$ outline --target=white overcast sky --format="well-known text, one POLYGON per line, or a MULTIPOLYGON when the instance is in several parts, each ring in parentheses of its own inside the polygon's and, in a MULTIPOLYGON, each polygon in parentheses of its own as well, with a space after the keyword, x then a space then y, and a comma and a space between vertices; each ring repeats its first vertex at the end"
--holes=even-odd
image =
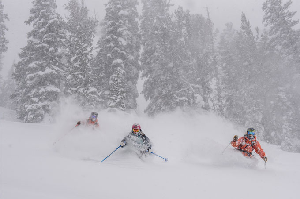
MULTIPOLYGON (((263 18, 262 5, 265 0, 171 0, 175 7, 182 6, 186 9, 190 10, 192 14, 198 13, 206 16, 206 6, 210 12, 210 16, 214 23, 216 28, 218 28, 221 32, 226 22, 233 22, 236 29, 238 29, 240 25, 240 20, 241 14, 243 11, 253 27, 262 27, 262 16, 263 18)), ((6 78, 9 69, 13 63, 18 61, 18 53, 20 53, 20 49, 26 45, 26 35, 29 30, 30 32, 30 27, 23 22, 29 18, 29 10, 32 6, 32 0, 2 0, 4 7, 4 11, 10 19, 6 24, 9 30, 6 35, 6 37, 9 41, 8 50, 4 55, 3 66, 1 73, 6 78)), ((91 14, 95 15, 100 20, 104 18, 105 14, 105 8, 104 4, 108 2, 108 0, 83 0, 89 9, 91 14)), ((293 4, 291 8, 292 11, 299 11, 294 19, 300 19, 300 0, 293 0, 293 4)), ((58 8, 58 12, 61 14, 65 13, 64 6, 69 0, 56 0, 58 8)))

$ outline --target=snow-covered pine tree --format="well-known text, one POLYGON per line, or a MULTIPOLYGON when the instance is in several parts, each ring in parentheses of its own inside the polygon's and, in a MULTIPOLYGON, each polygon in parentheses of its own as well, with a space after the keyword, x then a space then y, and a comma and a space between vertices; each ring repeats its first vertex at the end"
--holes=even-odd
POLYGON ((219 73, 220 73, 217 61, 217 55, 215 51, 215 46, 216 34, 214 31, 214 24, 210 17, 210 13, 209 12, 208 7, 206 7, 207 11, 206 25, 204 31, 205 34, 207 38, 207 44, 205 50, 206 59, 207 65, 207 71, 208 73, 207 78, 209 79, 208 83, 205 82, 202 86, 205 96, 204 94, 204 99, 207 99, 207 105, 203 107, 209 110, 216 112, 218 112, 219 108, 219 105, 220 97, 218 93, 218 89, 220 82, 219 77, 219 73))
POLYGON ((170 89, 173 89, 169 93, 168 103, 170 104, 169 107, 166 107, 168 111, 178 108, 192 107, 196 105, 196 96, 195 85, 193 85, 190 78, 193 74, 193 62, 190 48, 191 26, 191 22, 190 24, 191 17, 188 11, 184 11, 182 7, 180 7, 174 11, 173 25, 171 31, 170 44, 170 54, 168 55, 169 59, 172 63, 173 67, 169 72, 172 77, 170 83, 170 89))
POLYGON ((16 82, 16 89, 13 95, 15 101, 17 105, 17 111, 19 118, 26 122, 41 122, 47 115, 51 114, 51 110, 55 107, 59 101, 59 96, 61 92, 61 83, 62 65, 60 61, 62 55, 61 50, 61 46, 64 42, 65 34, 62 27, 62 19, 57 13, 55 0, 33 0, 33 6, 30 10, 30 17, 25 23, 32 26, 33 28, 27 35, 27 45, 24 47, 19 55, 20 59, 16 66, 13 76, 16 82))
MULTIPOLYGON (((0 0, 0 70, 1 72, 2 62, 2 57, 3 53, 7 51, 8 47, 7 48, 8 41, 5 36, 7 30, 8 30, 5 24, 5 20, 8 20, 8 15, 4 13, 4 6, 2 2, 2 0, 0 0)), ((1 80, 1 76, 0 79, 1 80)), ((0 82, 1 85, 1 81, 0 82)))
MULTIPOLYGON (((262 86, 257 92, 257 96, 261 96, 262 106, 261 125, 263 126, 262 139, 273 144, 282 145, 284 150, 295 151, 299 151, 299 142, 300 138, 299 133, 299 123, 300 119, 299 114, 299 93, 297 84, 293 89, 292 87, 295 83, 296 78, 291 78, 296 72, 292 70, 289 70, 285 64, 285 61, 279 56, 272 56, 272 59, 267 58, 267 61, 262 63, 262 69, 256 81, 262 86)), ((264 59, 266 59, 267 55, 266 53, 264 59)))
MULTIPOLYGON (((266 0, 263 5, 264 16, 263 19, 264 24, 269 30, 269 36, 270 38, 269 45, 281 55, 285 57, 286 59, 291 60, 291 59, 299 63, 300 63, 300 45, 299 47, 300 34, 299 30, 295 30, 295 26, 299 23, 299 20, 295 20, 292 18, 296 15, 296 11, 292 12, 289 9, 293 1, 289 0, 283 4, 282 0, 266 0)), ((300 71, 299 64, 298 65, 298 70, 300 71)))
POLYGON ((235 31, 232 26, 232 24, 227 24, 227 28, 222 33, 219 45, 219 58, 222 74, 221 80, 223 84, 221 84, 224 89, 222 92, 223 99, 222 108, 222 113, 224 113, 225 117, 241 125, 250 125, 258 122, 261 115, 259 111, 260 109, 260 103, 258 95, 256 94, 257 90, 260 85, 256 84, 257 69, 258 65, 256 65, 257 61, 257 51, 255 38, 251 29, 251 26, 244 13, 241 14, 241 26, 239 31, 235 31))
POLYGON ((277 90, 279 90, 277 97, 278 103, 280 105, 279 110, 277 107, 276 109, 281 112, 282 118, 280 122, 282 124, 281 129, 279 128, 282 132, 282 135, 279 140, 281 141, 281 147, 283 150, 296 152, 300 152, 300 135, 299 137, 300 129, 299 131, 300 124, 299 126, 300 118, 300 111, 299 113, 300 108, 299 99, 300 101, 299 95, 295 95, 295 93, 293 89, 288 88, 288 91, 285 87, 281 87, 277 90))
POLYGON ((174 82, 172 73, 173 65, 168 56, 170 52, 170 41, 172 25, 171 17, 169 13, 169 3, 165 0, 142 0, 143 6, 141 20, 141 24, 142 46, 143 50, 141 55, 142 75, 145 79, 143 87, 143 91, 145 98, 149 103, 145 111, 150 115, 154 115, 160 112, 167 111, 172 105, 172 96, 174 82))
POLYGON ((96 89, 94 93, 95 93, 96 98, 95 99, 95 103, 96 103, 102 108, 107 108, 108 101, 109 85, 109 77, 106 75, 109 74, 109 70, 106 64, 105 64, 108 57, 107 57, 105 53, 105 49, 103 47, 105 42, 101 39, 98 40, 97 47, 98 51, 95 57, 92 62, 92 74, 91 79, 96 89))
POLYGON ((268 86, 266 90, 272 97, 265 99, 263 119, 266 129, 265 137, 273 143, 280 144, 284 150, 295 151, 300 151, 300 138, 299 134, 300 124, 300 118, 299 114, 300 104, 299 85, 300 80, 299 76, 300 48, 299 44, 300 36, 300 31, 296 29, 296 26, 299 22, 299 20, 294 20, 293 18, 297 12, 291 12, 289 9, 292 2, 290 0, 283 4, 281 0, 268 0, 263 3, 264 17, 263 22, 268 30, 260 46, 264 47, 266 50, 264 58, 261 58, 264 67, 266 67, 268 71, 268 76, 272 77, 270 82, 266 81, 268 86), (269 117, 271 113, 273 117, 269 117))
POLYGON ((98 48, 99 50, 94 63, 93 70, 97 77, 93 80, 99 85, 101 100, 104 100, 104 107, 112 109, 125 110, 132 110, 137 108, 137 104, 136 100, 138 96, 137 85, 140 70, 139 61, 140 41, 138 21, 138 14, 137 10, 138 0, 109 0, 106 6, 106 14, 103 22, 104 26, 104 34, 98 42, 98 48))
POLYGON ((75 97, 80 103, 84 108, 89 106, 93 107, 97 106, 97 100, 98 96, 95 88, 91 80, 92 72, 91 66, 93 47, 93 40, 96 32, 97 20, 88 16, 88 9, 84 4, 83 0, 79 4, 78 0, 69 0, 66 8, 69 12, 66 23, 67 35, 66 45, 67 51, 66 55, 67 59, 66 70, 65 68, 66 76, 65 85, 64 89, 64 93, 68 96, 70 95, 75 97))
POLYGON ((221 83, 220 89, 222 100, 220 104, 220 110, 219 112, 229 119, 234 121, 234 119, 239 117, 239 112, 234 111, 237 107, 235 97, 235 87, 238 85, 236 81, 238 80, 238 72, 237 68, 239 65, 237 52, 236 47, 236 42, 238 34, 238 31, 234 29, 232 23, 227 23, 225 29, 221 32, 220 39, 218 46, 219 62, 221 72, 220 79, 221 83))
POLYGON ((258 123, 261 117, 261 96, 257 96, 257 92, 262 86, 256 83, 257 77, 261 67, 258 61, 258 54, 255 37, 252 31, 250 23, 246 17, 244 13, 242 13, 241 18, 241 24, 239 32, 238 31, 237 46, 238 57, 240 64, 238 77, 239 81, 238 90, 236 90, 237 98, 237 102, 243 104, 243 110, 241 110, 244 116, 240 120, 241 124, 248 126, 252 126, 258 123), (244 119, 244 121, 241 120, 244 119))
POLYGON ((190 53, 187 51, 188 47, 189 15, 180 8, 176 11, 174 22, 172 21, 172 17, 169 12, 170 5, 168 1, 164 0, 143 0, 143 7, 141 25, 142 44, 143 48, 141 60, 141 64, 143 68, 143 75, 146 79, 144 83, 143 93, 144 93, 146 100, 149 100, 149 104, 146 109, 145 112, 151 115, 166 111, 172 111, 179 107, 183 108, 184 107, 193 105, 195 102, 194 92, 187 77, 191 64, 190 53))
POLYGON ((256 47, 255 38, 253 32, 252 32, 250 23, 247 19, 244 13, 242 13, 241 16, 241 24, 239 33, 239 39, 237 45, 238 49, 236 49, 240 52, 239 56, 239 60, 246 66, 245 69, 249 71, 251 71, 251 64, 252 66, 256 59, 256 47))
POLYGON ((229 70, 231 65, 235 64, 236 60, 235 59, 234 43, 234 39, 237 32, 233 27, 233 23, 227 23, 225 24, 225 28, 221 33, 219 42, 217 46, 218 59, 221 73, 219 78, 221 83, 219 89, 220 95, 222 99, 219 103, 219 114, 228 118, 227 111, 231 103, 231 99, 229 97, 231 93, 231 91, 229 85, 230 81, 229 76, 230 72, 229 70))
POLYGON ((280 56, 275 53, 269 45, 269 37, 268 30, 264 30, 264 31, 260 36, 260 38, 257 43, 258 51, 257 62, 261 64, 257 65, 256 66, 257 73, 255 77, 255 84, 259 85, 255 92, 256 96, 260 99, 261 111, 257 112, 259 113, 261 118, 259 124, 261 126, 260 133, 260 139, 270 142, 270 143, 280 145, 283 136, 282 131, 283 122, 282 118, 284 111, 280 107, 279 102, 284 100, 280 100, 281 96, 278 96, 279 90, 283 91, 282 90, 282 86, 286 84, 289 80, 288 75, 289 77, 291 71, 285 70, 284 61, 280 56))
POLYGON ((216 70, 216 56, 214 50, 214 40, 215 40, 213 28, 213 24, 209 17, 209 12, 208 14, 208 18, 206 18, 201 15, 197 14, 191 15, 191 32, 190 47, 194 64, 194 69, 193 74, 190 78, 192 79, 194 85, 197 85, 197 89, 196 92, 198 96, 199 102, 198 102, 201 107, 206 110, 212 110, 213 108, 215 99, 213 86, 214 82, 215 84, 217 71, 216 70))

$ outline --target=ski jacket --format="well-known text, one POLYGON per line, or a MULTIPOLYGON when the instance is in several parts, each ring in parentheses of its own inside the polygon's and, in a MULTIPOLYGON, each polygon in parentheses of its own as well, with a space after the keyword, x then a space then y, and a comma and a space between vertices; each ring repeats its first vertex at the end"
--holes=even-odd
POLYGON ((89 125, 93 125, 95 127, 99 127, 98 119, 97 119, 94 121, 90 120, 92 119, 87 119, 87 120, 86 124, 89 125))
POLYGON ((252 152, 254 149, 256 153, 260 155, 261 158, 265 157, 265 153, 261 147, 260 143, 256 140, 256 138, 255 136, 253 140, 250 140, 246 137, 241 137, 236 141, 232 141, 231 144, 233 147, 242 152, 244 156, 247 156, 252 157, 252 152))
POLYGON ((151 149, 151 143, 149 138, 141 131, 137 133, 131 132, 126 136, 124 138, 121 142, 123 142, 126 146, 128 143, 130 144, 134 146, 134 147, 142 152, 147 151, 149 149, 151 149))
MULTIPOLYGON (((90 118, 85 121, 81 122, 83 124, 88 126, 99 127, 98 119, 97 119, 94 121, 93 122, 90 118)), ((76 126, 80 125, 80 122, 78 125, 78 122, 76 126)))

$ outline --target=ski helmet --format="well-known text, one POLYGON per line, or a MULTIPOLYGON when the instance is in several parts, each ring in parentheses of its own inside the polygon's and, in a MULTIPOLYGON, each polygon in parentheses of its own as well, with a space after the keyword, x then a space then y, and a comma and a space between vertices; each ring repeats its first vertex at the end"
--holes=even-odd
POLYGON ((253 139, 255 136, 255 131, 257 131, 253 128, 248 128, 247 130, 247 134, 246 134, 249 139, 253 139))
POLYGON ((141 131, 141 128, 139 124, 136 123, 132 125, 132 132, 136 133, 141 131))
POLYGON ((98 116, 98 113, 96 112, 91 112, 90 118, 92 121, 96 121, 98 116))

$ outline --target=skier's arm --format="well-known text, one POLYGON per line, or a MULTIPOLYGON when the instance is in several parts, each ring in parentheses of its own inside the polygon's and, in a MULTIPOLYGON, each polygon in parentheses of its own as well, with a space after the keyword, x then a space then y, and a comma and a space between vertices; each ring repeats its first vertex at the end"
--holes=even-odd
POLYGON ((143 137, 143 142, 147 147, 147 149, 149 152, 152 146, 150 139, 145 135, 143 137))
POLYGON ((242 137, 238 139, 238 137, 236 136, 234 136, 233 141, 232 140, 231 145, 235 148, 236 148, 240 145, 242 138, 242 137))
POLYGON ((78 121, 76 125, 76 127, 82 124, 83 125, 87 124, 86 123, 85 121, 78 121))
POLYGON ((257 141, 256 142, 253 146, 253 148, 254 148, 256 153, 260 155, 261 158, 264 158, 266 155, 262 148, 261 147, 260 143, 257 141))
POLYGON ((77 125, 86 125, 88 122, 88 120, 81 120, 83 121, 79 121, 78 120, 77 125))
POLYGON ((127 141, 130 135, 125 136, 123 139, 122 139, 120 143, 121 147, 124 147, 127 143, 127 141))

